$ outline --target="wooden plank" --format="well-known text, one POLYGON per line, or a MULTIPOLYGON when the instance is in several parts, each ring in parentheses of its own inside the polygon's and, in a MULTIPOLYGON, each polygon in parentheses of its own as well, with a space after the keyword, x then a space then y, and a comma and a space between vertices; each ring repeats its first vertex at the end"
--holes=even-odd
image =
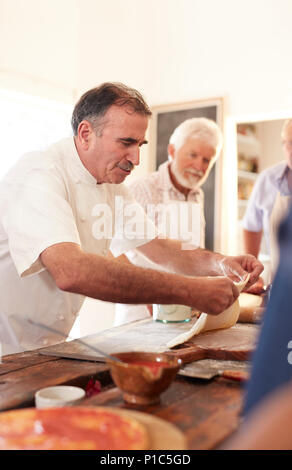
MULTIPOLYGON (((167 352, 180 358, 186 363, 203 359, 244 360, 248 359, 255 346, 259 329, 257 325, 247 324, 237 324, 230 329, 213 331, 207 332, 193 338, 185 344, 174 349, 170 350, 166 347, 167 342, 174 338, 178 335, 189 330, 196 320, 183 324, 164 324, 147 319, 138 321, 107 330, 96 335, 86 336, 83 340, 92 345, 110 354, 133 351, 167 352)), ((55 354, 61 357, 72 357, 87 360, 95 360, 97 355, 87 347, 75 341, 63 343, 43 349, 42 353, 55 354)))
POLYGON ((112 381, 111 380, 107 366, 103 364, 91 363, 86 363, 81 361, 67 360, 51 360, 51 361, 34 365, 24 368, 2 375, 0 379, 0 410, 6 410, 14 408, 34 405, 34 395, 37 390, 49 386, 64 384, 76 385, 84 388, 91 377, 100 381, 103 387, 112 381))
POLYGON ((240 325, 238 324, 233 327, 226 329, 209 331, 193 337, 188 341, 180 345, 167 353, 178 357, 182 359, 184 363, 187 363, 203 359, 226 360, 244 361, 248 360, 255 346, 259 329, 254 325, 240 325))
POLYGON ((0 365, 0 375, 6 374, 10 372, 14 371, 37 364, 45 363, 46 362, 56 360, 59 358, 57 357, 53 357, 39 354, 39 351, 28 351, 20 353, 3 356, 0 365))
POLYGON ((160 417, 169 420, 174 424, 184 431, 187 437, 190 449, 199 450, 206 450, 215 448, 233 432, 235 431, 239 423, 239 417, 242 407, 242 391, 239 385, 223 379, 216 379, 204 387, 194 387, 190 395, 184 397, 182 387, 177 387, 175 404, 174 402, 167 408, 160 410, 155 414, 160 417))
POLYGON ((239 385, 223 379, 216 379, 209 382, 203 382, 199 380, 177 377, 168 390, 161 395, 161 400, 160 404, 145 407, 126 404, 123 400, 121 391, 113 386, 107 366, 103 364, 64 359, 38 357, 38 351, 11 356, 6 364, 18 368, 0 376, 0 409, 5 410, 34 405, 34 394, 38 389, 48 386, 62 384, 70 384, 85 387, 90 377, 100 381, 102 385, 102 392, 94 397, 83 400, 82 406, 112 406, 120 408, 139 410, 161 418, 178 427, 187 436, 189 449, 211 449, 216 447, 237 428, 242 400, 242 391, 239 385), (40 362, 32 364, 33 361, 40 362))
POLYGON ((181 378, 177 378, 167 391, 162 394, 160 404, 143 407, 134 405, 128 405, 123 401, 121 391, 116 388, 109 389, 100 394, 83 401, 82 406, 112 406, 129 409, 134 409, 152 414, 166 420, 178 427, 187 437, 189 449, 199 449, 203 450, 212 449, 219 445, 225 439, 237 428, 242 404, 242 391, 239 385, 220 378, 208 383, 203 383, 199 381, 181 378))

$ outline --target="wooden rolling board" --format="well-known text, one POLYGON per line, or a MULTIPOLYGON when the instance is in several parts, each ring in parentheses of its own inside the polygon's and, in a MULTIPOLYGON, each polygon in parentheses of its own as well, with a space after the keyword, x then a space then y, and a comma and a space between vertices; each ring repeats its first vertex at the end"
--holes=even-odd
POLYGON ((57 360, 58 359, 49 356, 41 355, 37 352, 33 351, 27 351, 25 352, 21 352, 16 355, 14 354, 3 356, 0 361, 0 375, 6 374, 10 372, 20 370, 38 364, 57 360))
POLYGON ((255 325, 237 324, 234 327, 227 329, 209 331, 199 335, 195 336, 185 343, 174 348, 168 353, 182 359, 184 363, 187 363, 203 359, 230 360, 244 361, 249 359, 255 347, 257 338, 258 330, 255 325))
MULTIPOLYGON (((259 326, 250 324, 238 324, 227 330, 220 330, 207 332, 193 338, 186 343, 172 350, 167 349, 166 343, 178 335, 189 330, 195 322, 196 318, 187 323, 172 323, 165 324, 149 319, 145 319, 107 330, 81 339, 88 344, 97 347, 106 353, 114 355, 119 352, 139 351, 160 352, 166 352, 182 359, 184 363, 206 358, 232 360, 246 360, 250 353, 254 349, 259 326)), ((42 354, 93 361, 102 360, 99 355, 86 346, 75 341, 67 342, 39 350, 42 354)))

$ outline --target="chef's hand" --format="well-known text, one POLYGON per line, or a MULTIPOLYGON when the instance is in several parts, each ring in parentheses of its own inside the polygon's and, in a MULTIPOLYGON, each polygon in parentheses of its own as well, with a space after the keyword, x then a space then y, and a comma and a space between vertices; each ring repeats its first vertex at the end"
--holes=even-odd
POLYGON ((243 280, 246 278, 247 273, 250 273, 250 277, 248 282, 246 286, 248 288, 257 281, 264 267, 260 261, 252 255, 248 255, 234 256, 228 256, 220 260, 219 263, 221 269, 221 273, 225 276, 227 276, 236 281, 243 280))
POLYGON ((197 297, 194 306, 196 309, 209 314, 215 315, 219 314, 233 304, 239 295, 239 291, 232 281, 232 280, 227 277, 207 277, 205 278, 196 278, 199 280, 199 284, 194 292, 197 297))
POLYGON ((258 295, 263 293, 264 291, 264 282, 262 277, 258 277, 260 278, 250 287, 246 289, 244 289, 244 291, 252 294, 258 295))

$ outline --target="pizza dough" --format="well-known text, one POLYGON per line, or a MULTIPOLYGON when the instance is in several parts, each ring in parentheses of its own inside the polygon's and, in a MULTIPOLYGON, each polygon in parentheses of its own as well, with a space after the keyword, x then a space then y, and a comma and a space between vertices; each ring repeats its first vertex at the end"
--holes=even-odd
POLYGON ((148 434, 145 427, 135 419, 127 417, 101 407, 92 408, 82 407, 65 407, 59 408, 35 409, 31 408, 0 413, 0 449, 15 450, 145 450, 149 448, 148 434))
MULTIPOLYGON (((237 322, 240 312, 239 301, 237 298, 234 303, 219 315, 213 315, 202 313, 201 315, 194 325, 189 331, 182 334, 167 343, 167 347, 171 348, 187 341, 192 337, 206 331, 213 330, 229 328, 233 326, 237 322)), ((240 293, 245 286, 249 280, 250 274, 248 274, 245 280, 238 282, 234 282, 240 293)))
POLYGON ((259 320, 259 314, 263 309, 258 310, 262 306, 263 300, 261 296, 248 293, 245 292, 240 294, 239 299, 240 314, 238 321, 243 322, 253 323, 259 320))

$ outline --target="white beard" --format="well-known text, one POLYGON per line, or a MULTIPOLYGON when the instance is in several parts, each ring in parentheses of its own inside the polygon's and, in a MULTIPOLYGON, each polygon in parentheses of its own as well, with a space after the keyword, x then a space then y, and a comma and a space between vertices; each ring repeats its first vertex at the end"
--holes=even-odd
POLYGON ((177 167, 176 159, 174 159, 171 163, 171 170, 175 178, 181 186, 192 190, 196 190, 197 189, 202 185, 206 178, 204 176, 201 172, 196 172, 192 173, 192 170, 188 171, 189 176, 188 178, 184 177, 177 167))

